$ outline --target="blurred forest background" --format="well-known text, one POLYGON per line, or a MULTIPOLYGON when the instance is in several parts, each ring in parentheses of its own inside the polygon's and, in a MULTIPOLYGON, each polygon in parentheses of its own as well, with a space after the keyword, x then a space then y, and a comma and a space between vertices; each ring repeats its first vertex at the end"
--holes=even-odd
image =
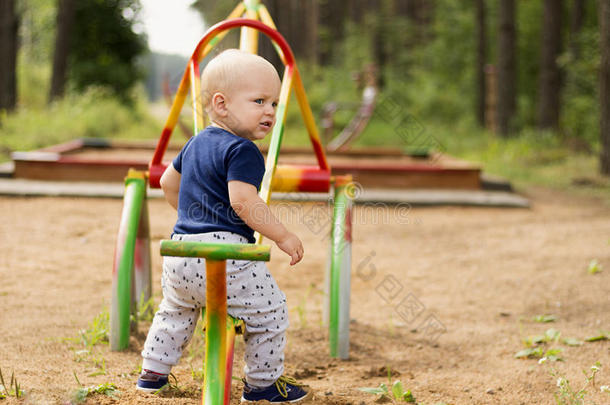
MULTIPOLYGON (((607 194, 610 182, 610 0, 604 0, 263 0, 278 28, 294 50, 314 112, 320 122, 324 108, 336 102, 335 133, 347 125, 361 103, 365 72, 374 71, 379 91, 375 113, 354 147, 389 146, 406 149, 433 148, 483 165, 484 171, 508 177, 516 183, 578 188, 607 194)), ((158 138, 165 118, 151 113, 164 103, 162 85, 164 81, 175 90, 187 61, 183 56, 150 53, 139 16, 141 6, 138 0, 0 0, 0 159, 7 160, 11 150, 31 149, 79 137, 158 138)), ((207 27, 225 18, 238 2, 231 0, 195 0, 192 7, 201 13, 207 27)), ((295 102, 290 106, 285 143, 302 146, 308 142, 295 102)), ((261 37, 261 53, 283 71, 270 43, 261 37)), ((224 48, 237 46, 237 35, 229 36, 220 44, 224 48)))

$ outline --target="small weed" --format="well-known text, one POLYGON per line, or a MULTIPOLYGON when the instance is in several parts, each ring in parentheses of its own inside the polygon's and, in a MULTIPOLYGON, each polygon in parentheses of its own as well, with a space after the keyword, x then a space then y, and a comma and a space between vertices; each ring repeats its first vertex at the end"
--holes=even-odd
POLYGON ((193 368, 191 363, 191 375, 193 379, 194 380, 200 383, 202 383, 204 379, 205 373, 205 371, 203 367, 196 369, 193 368))
POLYGON ((80 330, 78 337, 66 339, 76 343, 80 343, 85 348, 89 349, 98 344, 108 344, 109 340, 109 312, 106 307, 101 313, 97 315, 89 325, 87 329, 80 330))
POLYGON ((154 299, 152 296, 147 300, 144 299, 144 293, 142 293, 137 304, 137 321, 152 322, 155 312, 155 304, 154 299))
POLYGON ((595 387, 595 377, 601 368, 600 362, 596 362, 593 366, 590 367, 590 372, 583 370, 583 373, 585 377, 585 384, 576 392, 568 379, 558 373, 554 370, 551 370, 551 375, 557 378, 556 384, 559 390, 554 394, 557 405, 584 405, 584 399, 587 393, 587 390, 589 386, 595 387))
POLYGON ((178 383, 176 378, 173 374, 169 374, 168 383, 158 390, 154 392, 154 394, 163 397, 195 397, 201 394, 200 393, 199 389, 194 387, 181 387, 178 383))
POLYGON ((116 399, 118 394, 120 393, 115 385, 111 383, 104 383, 96 386, 84 387, 79 380, 75 372, 73 374, 77 382, 80 387, 75 391, 72 397, 72 404, 79 404, 83 402, 90 396, 96 394, 100 394, 108 396, 116 399))
POLYGON ((578 339, 574 338, 569 338, 569 337, 567 338, 563 338, 562 341, 565 344, 569 346, 581 346, 585 343, 584 342, 578 339))
POLYGON ((520 351, 515 354, 516 359, 517 358, 541 358, 544 356, 544 352, 542 348, 540 347, 530 347, 532 348, 527 348, 520 351))
POLYGON ((564 350, 560 348, 551 348, 545 351, 542 347, 536 347, 534 348, 528 348, 520 351, 515 354, 515 358, 538 358, 541 360, 538 362, 542 363, 546 361, 563 361, 563 359, 560 355, 564 350))
POLYGON ((391 377, 391 370, 388 366, 388 384, 381 383, 379 387, 373 388, 359 388, 361 391, 376 395, 387 400, 394 401, 412 403, 416 403, 416 400, 410 390, 405 390, 401 382, 397 380, 392 384, 391 377), (389 385, 391 389, 388 388, 389 385))
POLYGON ((591 336, 585 339, 586 342, 594 342, 606 340, 610 340, 610 332, 608 331, 599 331, 601 332, 597 335, 591 336))
POLYGON ((530 336, 522 340, 525 346, 529 348, 538 344, 544 343, 548 343, 557 342, 561 336, 560 332, 552 328, 546 330, 544 335, 536 335, 530 336))
POLYGON ((14 372, 11 373, 11 379, 9 385, 7 386, 2 373, 2 371, 0 368, 0 399, 4 399, 12 396, 16 398, 20 398, 24 396, 25 392, 22 390, 20 385, 14 375, 14 372))
POLYGON ((554 315, 537 315, 532 318, 532 321, 540 323, 546 323, 555 322, 557 319, 558 318, 554 315))
POLYGON ((596 259, 593 259, 589 264, 587 270, 588 274, 589 274, 593 275, 602 271, 602 267, 596 259))
POLYGON ((99 354, 99 350, 95 350, 95 346, 108 344, 109 340, 109 312, 106 307, 101 313, 96 316, 86 329, 79 329, 78 336, 64 339, 75 344, 76 348, 73 347, 74 353, 74 362, 89 362, 96 370, 92 372, 89 376, 106 375, 106 364, 102 354, 99 354))
POLYGON ((548 361, 563 361, 563 358, 559 355, 563 352, 563 348, 553 348, 546 351, 545 351, 544 355, 539 361, 540 364, 545 362, 548 361))
POLYGON ((100 375, 106 375, 106 365, 105 360, 102 356, 98 358, 95 357, 91 359, 93 363, 94 367, 96 367, 98 370, 87 375, 90 377, 92 377, 100 375))
POLYGON ((300 323, 302 328, 307 328, 307 304, 311 296, 312 292, 319 292, 316 286, 313 282, 308 288, 303 296, 300 300, 298 305, 296 308, 300 323))
POLYGON ((543 363, 547 361, 564 361, 560 354, 564 351, 562 348, 551 347, 545 350, 541 345, 549 343, 553 344, 558 342, 561 336, 560 332, 550 327, 543 335, 534 335, 521 339, 526 348, 514 354, 516 358, 536 358, 540 359, 539 363, 543 363))

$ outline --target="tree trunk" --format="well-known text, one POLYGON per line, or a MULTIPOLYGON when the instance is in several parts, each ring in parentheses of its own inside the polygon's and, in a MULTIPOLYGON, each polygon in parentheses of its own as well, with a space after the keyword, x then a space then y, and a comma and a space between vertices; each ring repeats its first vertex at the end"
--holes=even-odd
POLYGON ((406 42, 408 46, 417 45, 427 41, 431 38, 430 26, 433 21, 435 2, 431 0, 394 0, 394 10, 397 15, 407 18, 411 24, 412 28, 412 37, 406 42))
POLYGON ((13 0, 0 0, 0 110, 13 110, 16 105, 17 96, 16 75, 17 47, 19 20, 15 8, 16 2, 13 0))
POLYGON ((319 60, 322 65, 330 65, 344 36, 344 24, 347 11, 342 2, 334 0, 321 0, 319 10, 320 25, 324 28, 325 34, 320 44, 319 60))
POLYGON ((49 97, 49 102, 62 97, 64 93, 67 74, 67 68, 70 45, 71 28, 74 20, 74 0, 59 0, 56 22, 56 29, 55 46, 53 62, 53 67, 49 97))
POLYGON ((578 44, 578 36, 582 29, 584 21, 585 13, 585 0, 574 0, 571 14, 570 29, 570 50, 572 54, 572 58, 575 60, 579 58, 580 50, 578 44))
POLYGON ((476 0, 476 12, 477 48, 476 71, 476 90, 477 94, 476 107, 477 108, 476 112, 477 120, 480 126, 485 126, 486 94, 486 78, 485 74, 486 56, 486 35, 485 12, 485 4, 484 0, 476 0))
POLYGON ((516 40, 515 17, 515 0, 500 0, 499 5, 499 20, 497 72, 497 84, 498 88, 497 93, 497 120, 499 133, 504 136, 508 136, 511 130, 510 125, 516 110, 516 40))
POLYGON ((600 159, 600 169, 602 174, 610 177, 610 0, 600 0, 600 9, 599 13, 600 27, 600 45, 601 55, 600 78, 600 121, 601 143, 602 149, 600 159))
POLYGON ((348 14, 349 19, 355 24, 359 24, 363 22, 363 18, 366 11, 365 6, 363 0, 348 0, 347 4, 348 14))
MULTIPOLYGON (((273 46, 271 41, 265 34, 259 34, 259 51, 260 55, 272 63, 276 68, 281 77, 283 74, 284 66, 277 54, 277 52, 273 46)), ((280 30, 279 21, 280 16, 278 14, 279 4, 277 3, 281 0, 265 0, 263 2, 280 33, 283 35, 286 34, 280 30)))
POLYGON ((538 93, 538 127, 542 129, 558 129, 559 125, 560 98, 561 86, 561 73, 557 61, 561 51, 561 30, 562 0, 544 0, 544 14, 542 26, 542 39, 540 71, 538 93))
POLYGON ((289 25, 290 35, 289 44, 292 48, 294 53, 297 57, 302 57, 304 50, 304 44, 306 28, 303 24, 304 20, 303 5, 303 0, 283 0, 282 5, 289 8, 290 18, 290 27, 289 25))
MULTIPOLYGON (((388 53, 386 48, 387 38, 388 40, 389 15, 393 11, 387 9, 383 0, 379 0, 375 5, 376 22, 373 37, 373 48, 375 64, 375 69, 377 72, 377 85, 382 91, 385 87, 385 69, 388 62, 388 53)), ((362 85, 365 86, 364 72, 363 77, 362 85)))
POLYGON ((303 25, 304 34, 303 41, 303 56, 311 65, 317 65, 318 57, 318 18, 319 8, 317 0, 301 0, 302 4, 301 11, 301 17, 300 19, 303 25))

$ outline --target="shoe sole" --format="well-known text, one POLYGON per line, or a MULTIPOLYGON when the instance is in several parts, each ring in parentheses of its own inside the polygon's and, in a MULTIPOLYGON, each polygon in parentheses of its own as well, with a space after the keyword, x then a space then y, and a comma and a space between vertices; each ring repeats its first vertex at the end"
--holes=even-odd
POLYGON ((154 393, 160 390, 163 387, 159 388, 147 388, 141 387, 136 385, 136 390, 141 392, 148 393, 154 393))
POLYGON ((241 399, 241 403, 244 404, 262 404, 269 403, 267 404, 284 403, 297 403, 307 401, 313 397, 313 391, 309 391, 305 396, 298 399, 292 401, 272 402, 266 400, 250 401, 246 399, 242 396, 241 399))

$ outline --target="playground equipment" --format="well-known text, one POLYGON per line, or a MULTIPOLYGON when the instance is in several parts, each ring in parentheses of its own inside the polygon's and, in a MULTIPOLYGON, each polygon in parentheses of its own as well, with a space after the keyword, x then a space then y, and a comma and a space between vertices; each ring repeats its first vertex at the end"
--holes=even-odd
MULTIPOLYGON (((269 37, 285 66, 277 109, 277 121, 272 133, 266 161, 266 168, 259 194, 265 202, 269 202, 272 191, 330 193, 334 190, 334 204, 330 264, 327 270, 328 309, 330 350, 331 357, 347 358, 349 354, 349 309, 351 257, 352 179, 349 175, 331 176, 331 170, 327 161, 294 57, 290 48, 275 26, 265 7, 256 0, 241 2, 226 20, 211 27, 205 34, 195 49, 182 78, 164 128, 147 171, 130 170, 125 181, 125 199, 117 243, 113 273, 113 298, 111 308, 111 329, 110 342, 112 350, 123 350, 128 346, 130 325, 137 301, 150 298, 150 266, 148 246, 148 215, 146 207, 146 181, 153 188, 160 187, 159 180, 167 165, 162 162, 171 136, 190 89, 194 121, 194 134, 198 133, 205 125, 204 109, 200 101, 201 88, 199 63, 231 29, 241 28, 240 49, 256 54, 259 32, 269 37), (316 165, 278 165, 278 158, 283 137, 287 106, 292 89, 294 90, 316 159, 316 165)), ((257 233, 256 238, 258 245, 262 240, 261 235, 257 233)))
MULTIPOLYGON (((290 88, 294 88, 315 152, 313 160, 310 148, 306 153, 300 148, 283 148, 276 172, 268 171, 268 175, 274 178, 274 183, 284 183, 282 177, 291 171, 280 166, 284 163, 290 163, 291 167, 306 166, 316 169, 301 179, 308 182, 315 178, 319 189, 334 176, 352 175, 355 181, 367 189, 415 189, 480 190, 490 184, 481 179, 481 167, 436 152, 443 150, 443 145, 413 117, 402 117, 400 122, 393 122, 395 109, 401 107, 388 98, 380 98, 375 83, 375 67, 367 66, 362 76, 363 90, 362 101, 355 116, 337 137, 327 144, 327 154, 323 155, 311 112, 307 104, 299 73, 291 53, 285 53, 276 42, 276 48, 286 66, 286 73, 284 93, 287 102, 290 88), (374 112, 387 122, 391 122, 402 141, 398 148, 367 148, 363 150, 344 150, 362 133, 374 112), (411 152, 402 151, 407 146, 411 152)), ((122 181, 128 168, 134 168, 143 171, 151 170, 150 183, 153 188, 163 167, 161 160, 168 145, 94 139, 83 139, 30 152, 12 152, 13 169, 8 169, 13 177, 40 180, 103 181, 122 181), (149 161, 154 148, 154 165, 149 161)), ((161 139, 166 142, 176 125, 183 125, 177 120, 190 86, 192 91, 199 88, 198 62, 226 35, 224 31, 214 33, 214 37, 196 49, 179 86, 169 119, 161 139)), ((257 0, 250 0, 239 4, 228 19, 244 16, 252 20, 260 20, 275 31, 274 24, 265 7, 257 0)), ((241 29, 241 48, 255 53, 258 41, 258 29, 246 26, 241 29)), ((192 103, 196 125, 191 129, 183 128, 190 134, 201 129, 205 123, 201 108, 193 96, 192 103)), ((331 138, 332 128, 332 113, 328 113, 321 123, 331 138)), ((277 166, 277 152, 270 148, 271 167, 277 166)), ((278 134, 274 139, 281 141, 282 134, 278 134)), ((278 110, 278 118, 286 112, 278 110)), ((272 190, 279 190, 275 184, 272 190)))
MULTIPOLYGON (((480 191, 487 188, 487 184, 481 178, 481 168, 476 165, 457 159, 446 154, 430 153, 426 156, 407 154, 397 148, 367 147, 366 149, 351 149, 332 152, 327 150, 326 155, 332 176, 352 175, 354 181, 367 190, 379 189, 391 190, 438 189, 453 191, 458 190, 480 191)), ((124 182, 126 172, 131 168, 146 172, 150 163, 150 157, 154 152, 158 142, 102 139, 92 139, 84 138, 34 151, 12 153, 14 169, 4 175, 22 179, 37 180, 94 182, 124 182)), ((311 152, 311 148, 282 146, 282 150, 278 160, 278 164, 303 165, 309 166, 317 163, 317 159, 311 152)), ((173 154, 177 154, 181 145, 172 143, 168 145, 167 151, 173 154)), ((268 149, 265 144, 260 147, 264 154, 268 149)), ((173 137, 182 141, 183 136, 173 137)), ((189 128, 189 137, 193 130, 189 128)))
MULTIPOLYGON (((361 82, 363 87, 362 100, 357 112, 347 126, 335 137, 327 143, 326 148, 329 152, 340 151, 345 151, 349 149, 351 142, 355 141, 363 132, 372 116, 376 106, 378 90, 377 85, 376 69, 374 65, 368 65, 362 73, 358 75, 357 80, 361 82)), ((323 125, 325 138, 329 139, 332 135, 334 124, 334 115, 340 105, 335 102, 326 103, 323 109, 323 125)))
POLYGON ((205 326, 205 370, 202 395, 202 403, 215 405, 229 404, 235 335, 243 332, 243 322, 227 315, 226 259, 270 261, 270 247, 256 244, 235 244, 194 242, 162 240, 160 250, 162 256, 195 257, 204 258, 206 267, 206 306, 202 316, 205 326))
POLYGON ((125 180, 125 186, 124 203, 118 233, 113 266, 110 330, 110 341, 112 350, 120 350, 128 347, 130 328, 137 328, 137 314, 139 302, 145 302, 150 299, 152 290, 151 281, 150 248, 149 223, 146 199, 146 173, 130 170, 125 180), (134 315, 134 319, 130 318, 134 315))

